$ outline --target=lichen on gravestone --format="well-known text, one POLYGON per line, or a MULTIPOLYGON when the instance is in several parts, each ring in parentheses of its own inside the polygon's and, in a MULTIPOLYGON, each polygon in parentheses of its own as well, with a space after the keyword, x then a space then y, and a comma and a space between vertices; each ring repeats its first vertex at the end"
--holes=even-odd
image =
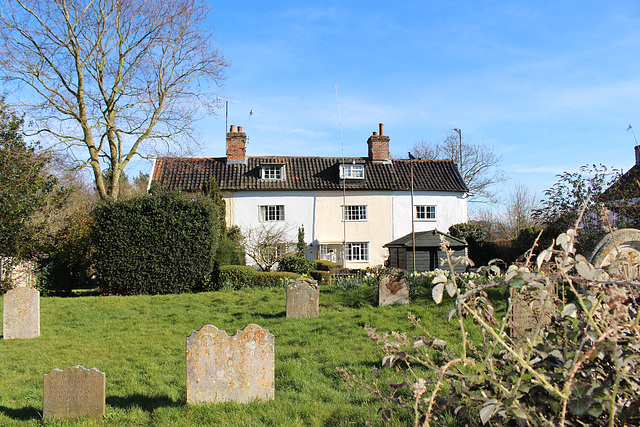
POLYGON ((241 404, 257 399, 264 400, 273 400, 275 393, 275 384, 274 365, 275 361, 274 336, 267 330, 255 324, 250 324, 232 336, 212 325, 206 325, 191 334, 187 339, 186 349, 187 371, 187 403, 192 404, 235 401, 241 404))

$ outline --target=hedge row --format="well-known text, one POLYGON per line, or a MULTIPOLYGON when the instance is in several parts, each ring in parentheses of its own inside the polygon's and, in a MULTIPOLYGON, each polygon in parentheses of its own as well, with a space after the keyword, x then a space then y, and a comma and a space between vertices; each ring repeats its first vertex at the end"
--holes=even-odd
POLYGON ((282 279, 287 278, 294 280, 301 276, 297 274, 289 272, 262 272, 256 271, 252 266, 243 266, 227 265, 219 267, 216 289, 230 287, 237 290, 245 287, 254 288, 265 288, 280 287, 282 284, 282 279))

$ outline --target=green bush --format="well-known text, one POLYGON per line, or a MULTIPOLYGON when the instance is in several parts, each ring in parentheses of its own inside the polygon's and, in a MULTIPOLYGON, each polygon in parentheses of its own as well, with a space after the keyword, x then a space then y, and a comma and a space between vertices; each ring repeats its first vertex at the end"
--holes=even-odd
POLYGON ((512 244, 515 249, 522 253, 532 248, 533 245, 541 230, 542 232, 542 227, 535 225, 533 226, 526 227, 517 231, 516 237, 512 240, 512 244))
POLYGON ((101 204, 94 209, 91 234, 94 251, 92 258, 102 292, 114 294, 162 294, 198 291, 212 274, 221 218, 215 205, 209 198, 201 197, 194 198, 183 194, 160 192, 159 194, 142 196, 101 204))
POLYGON ((223 287, 230 287, 234 289, 240 289, 244 287, 253 287, 258 272, 253 267, 249 266, 223 265, 219 267, 217 283, 216 289, 219 289, 223 287))
POLYGON ((241 246, 242 235, 238 226, 229 227, 223 234, 222 232, 215 258, 216 266, 227 265, 246 265, 245 254, 241 246))
POLYGON ((217 289, 232 289, 237 290, 245 288, 263 288, 280 287, 283 278, 288 278, 293 281, 300 276, 298 274, 287 272, 260 272, 249 266, 236 266, 228 265, 220 267, 218 276, 217 289))
POLYGON ((475 223, 461 223, 453 225, 449 228, 448 233, 453 237, 467 239, 467 243, 471 239, 478 243, 486 241, 486 234, 482 225, 475 223))
POLYGON ((287 255, 280 260, 278 270, 285 272, 291 272, 299 274, 307 274, 316 267, 316 261, 307 258, 303 256, 291 255, 287 255))
POLYGON ((283 279, 288 278, 291 282, 301 276, 295 273, 289 272, 258 272, 255 278, 253 287, 260 288, 271 288, 278 287, 282 286, 283 279))
POLYGON ((313 278, 315 280, 320 284, 329 284, 331 280, 331 274, 329 271, 313 270, 309 272, 309 276, 313 278))
POLYGON ((324 271, 328 271, 332 273, 334 273, 339 270, 343 268, 343 265, 341 264, 325 260, 313 260, 317 263, 316 264, 315 270, 324 271))

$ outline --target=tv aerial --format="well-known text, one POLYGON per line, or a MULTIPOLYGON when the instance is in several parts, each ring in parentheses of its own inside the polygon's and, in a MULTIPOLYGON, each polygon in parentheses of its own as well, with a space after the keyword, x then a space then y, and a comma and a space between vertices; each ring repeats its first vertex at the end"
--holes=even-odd
POLYGON ((638 145, 638 141, 637 141, 636 137, 632 124, 629 124, 628 129, 627 127, 627 131, 631 130, 635 141, 636 145, 638 145))
POLYGON ((225 103, 225 138, 226 136, 226 132, 230 131, 229 130, 228 122, 229 108, 229 102, 240 103, 242 102, 229 99, 225 99, 218 96, 217 99, 219 101, 224 101, 225 103))

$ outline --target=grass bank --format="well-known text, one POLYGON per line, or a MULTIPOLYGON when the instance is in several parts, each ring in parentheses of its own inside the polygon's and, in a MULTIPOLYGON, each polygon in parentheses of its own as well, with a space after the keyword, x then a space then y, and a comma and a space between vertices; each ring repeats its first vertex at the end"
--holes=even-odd
MULTIPOLYGON (((336 368, 347 368, 350 372, 367 376, 373 366, 379 367, 383 352, 362 330, 363 325, 372 325, 380 331, 400 330, 415 333, 406 318, 408 310, 423 318, 423 323, 452 345, 460 341, 455 327, 447 328, 451 333, 443 333, 445 312, 453 305, 445 303, 438 306, 426 299, 403 306, 377 307, 377 288, 363 286, 348 292, 331 286, 321 288, 320 318, 290 319, 285 318, 285 288, 157 296, 41 298, 41 337, 30 340, 0 340, 0 425, 35 425, 202 426, 325 426, 370 425, 384 425, 377 412, 379 406, 372 396, 349 388, 337 374, 336 368), (205 324, 211 324, 232 334, 250 323, 256 323, 275 335, 275 400, 242 405, 234 404, 186 405, 186 336, 205 324), (55 368, 63 369, 73 364, 106 372, 106 414, 103 420, 41 421, 43 376, 55 368)), ((389 384, 395 374, 388 370, 380 370, 380 384, 389 384)), ((409 414, 396 416, 394 425, 412 424, 412 418, 409 414)))

